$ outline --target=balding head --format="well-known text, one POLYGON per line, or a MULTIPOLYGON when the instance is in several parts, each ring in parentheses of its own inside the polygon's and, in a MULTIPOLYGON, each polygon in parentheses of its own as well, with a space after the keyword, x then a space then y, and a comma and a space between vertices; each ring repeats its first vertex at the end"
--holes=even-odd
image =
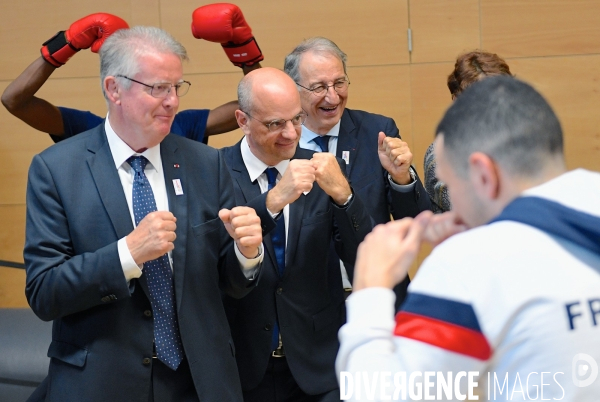
POLYGON ((290 96, 293 91, 297 91, 296 85, 290 77, 280 70, 274 68, 266 67, 267 68, 256 69, 245 76, 240 82, 238 86, 238 100, 241 110, 252 113, 254 106, 254 99, 266 100, 270 97, 290 96))
POLYGON ((238 99, 240 108, 236 113, 236 118, 248 141, 250 148, 254 155, 268 165, 273 166, 285 159, 289 159, 293 156, 300 137, 301 128, 300 121, 304 121, 304 116, 301 106, 300 96, 295 84, 289 76, 280 70, 272 68, 261 68, 251 72, 244 77, 238 87, 238 99), (280 124, 271 124, 270 128, 266 126, 275 121, 280 121, 280 124))

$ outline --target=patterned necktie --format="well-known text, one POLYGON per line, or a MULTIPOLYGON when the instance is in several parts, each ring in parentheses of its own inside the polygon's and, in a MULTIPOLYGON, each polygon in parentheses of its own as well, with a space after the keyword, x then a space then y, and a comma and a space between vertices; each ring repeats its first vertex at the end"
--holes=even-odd
MULTIPOLYGON (((154 328, 154 338, 157 358, 171 369, 176 370, 183 359, 184 354, 179 331, 177 316, 175 309, 175 297, 172 273, 167 254, 156 259, 145 262, 143 273, 146 278, 150 295, 150 300, 153 312, 154 328)), ((144 171, 148 160, 142 156, 132 156, 127 161, 135 171, 133 186, 133 209, 136 226, 149 213, 157 210, 155 200, 152 189, 144 171)))
MULTIPOLYGON (((286 237, 285 230, 285 220, 283 214, 281 215, 277 221, 275 229, 270 233, 278 267, 278 272, 280 277, 282 276, 285 268, 285 241, 286 237)), ((278 173, 277 168, 267 168, 265 172, 268 182, 268 190, 271 190, 276 184, 276 180, 278 173)), ((276 319, 273 327, 272 342, 272 350, 278 349, 279 341, 279 333, 278 320, 276 319)))
POLYGON ((323 136, 318 136, 313 139, 313 140, 320 148, 322 152, 329 152, 329 148, 328 146, 330 137, 329 135, 325 135, 323 136))

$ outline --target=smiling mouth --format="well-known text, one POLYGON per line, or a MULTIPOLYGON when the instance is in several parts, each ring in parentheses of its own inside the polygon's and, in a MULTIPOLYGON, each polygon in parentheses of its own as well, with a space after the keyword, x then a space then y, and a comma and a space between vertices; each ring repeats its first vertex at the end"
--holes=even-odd
POLYGON ((320 107, 321 110, 327 113, 330 113, 336 111, 338 107, 338 105, 334 106, 328 107, 320 107))

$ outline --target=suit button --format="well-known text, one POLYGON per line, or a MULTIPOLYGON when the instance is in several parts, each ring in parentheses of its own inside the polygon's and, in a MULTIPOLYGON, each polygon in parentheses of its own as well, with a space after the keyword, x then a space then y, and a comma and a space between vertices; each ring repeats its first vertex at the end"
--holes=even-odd
POLYGON ((147 317, 151 317, 152 315, 152 311, 150 310, 146 310, 145 309, 144 314, 147 317))
POLYGON ((149 358, 144 358, 142 362, 143 364, 143 365, 147 366, 151 364, 151 359, 149 358))
POLYGON ((101 300, 103 303, 107 303, 110 302, 111 298, 109 296, 105 296, 101 298, 101 300))
POLYGON ((269 331, 273 328, 272 327, 271 324, 267 323, 264 328, 264 330, 269 331))
POLYGON ((276 293, 277 295, 281 295, 281 294, 283 291, 282 287, 278 287, 280 288, 277 288, 276 293))

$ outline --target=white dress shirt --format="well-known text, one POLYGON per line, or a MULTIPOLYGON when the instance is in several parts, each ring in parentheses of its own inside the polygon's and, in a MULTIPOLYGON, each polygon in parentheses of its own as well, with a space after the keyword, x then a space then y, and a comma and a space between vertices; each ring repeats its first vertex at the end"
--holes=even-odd
MULTIPOLYGON (((168 197, 165 185, 164 175, 160 150, 160 144, 146 150, 140 154, 131 149, 114 131, 107 116, 105 120, 105 130, 109 147, 124 191, 132 221, 135 227, 135 221, 132 200, 134 170, 127 161, 132 156, 144 156, 148 161, 144 172, 152 188, 156 204, 157 211, 169 211, 168 197)), ((126 243, 126 237, 120 239, 117 244, 120 260, 125 277, 128 282, 132 279, 139 278, 142 274, 143 264, 140 266, 136 264, 126 243)), ((263 259, 262 244, 257 258, 247 259, 241 253, 235 244, 235 251, 245 276, 249 279, 253 279, 258 270, 258 266, 263 259)), ((171 268, 173 264, 171 251, 168 255, 171 268)))

